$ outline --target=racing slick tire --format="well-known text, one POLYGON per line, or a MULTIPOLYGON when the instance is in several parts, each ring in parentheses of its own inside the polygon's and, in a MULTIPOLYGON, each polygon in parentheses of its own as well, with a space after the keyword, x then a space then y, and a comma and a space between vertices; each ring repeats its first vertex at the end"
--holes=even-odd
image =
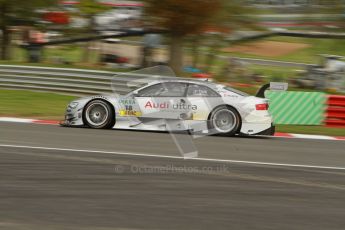
POLYGON ((241 119, 239 113, 234 108, 227 106, 221 106, 214 109, 210 115, 209 120, 210 121, 208 121, 211 132, 217 135, 226 136, 233 136, 237 133, 240 128, 241 124, 241 119))
POLYGON ((103 100, 93 100, 88 103, 85 107, 83 111, 83 118, 84 124, 91 128, 100 129, 111 129, 115 124, 115 114, 114 110, 111 105, 107 102, 103 100))

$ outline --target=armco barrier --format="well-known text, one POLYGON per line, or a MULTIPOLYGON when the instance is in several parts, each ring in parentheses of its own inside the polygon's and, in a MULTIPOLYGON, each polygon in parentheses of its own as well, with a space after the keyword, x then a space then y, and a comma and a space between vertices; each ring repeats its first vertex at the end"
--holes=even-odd
POLYGON ((325 119, 325 125, 328 126, 345 127, 345 96, 333 95, 329 95, 327 101, 327 107, 325 119))
POLYGON ((62 68, 40 67, 31 66, 9 65, 0 65, 0 88, 38 90, 40 91, 55 92, 74 95, 91 95, 108 93, 112 93, 114 89, 119 94, 125 94, 131 91, 131 87, 146 83, 156 79, 170 79, 174 75, 169 69, 162 66, 157 66, 156 68, 143 70, 139 72, 116 72, 78 69, 72 68, 62 68))
MULTIPOLYGON (((0 88, 19 89, 26 89, 61 93, 75 95, 90 95, 108 93, 112 92, 112 86, 116 87, 116 92, 122 94, 126 93, 130 90, 127 85, 128 82, 139 81, 148 77, 152 78, 156 76, 142 74, 130 73, 123 73, 107 71, 88 70, 69 68, 60 68, 40 67, 30 66, 8 65, 0 65, 0 88)), ((155 77, 165 78, 161 76, 157 76, 155 77)))
POLYGON ((324 120, 324 114, 326 107, 326 96, 324 93, 314 92, 284 92, 266 91, 266 97, 270 99, 270 103, 269 110, 272 115, 274 119, 275 124, 298 125, 322 125, 324 120))
POLYGON ((81 95, 85 95, 111 92, 111 79, 116 73, 108 71, 100 71, 86 70, 67 68, 53 68, 29 66, 7 65, 0 65, 0 88, 20 89, 24 89, 54 92, 58 92, 66 94, 81 95))

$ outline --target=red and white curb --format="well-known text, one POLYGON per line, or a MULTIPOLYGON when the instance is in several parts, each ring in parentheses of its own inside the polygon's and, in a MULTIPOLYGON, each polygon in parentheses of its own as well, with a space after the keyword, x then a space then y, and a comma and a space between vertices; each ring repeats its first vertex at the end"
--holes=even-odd
MULTIPOLYGON (((275 132, 275 137, 291 138, 308 139, 327 140, 344 140, 345 142, 345 136, 335 136, 317 135, 301 134, 285 133, 281 133, 277 132, 276 134, 275 132)), ((60 121, 52 120, 42 120, 32 119, 20 118, 4 117, 0 117, 0 122, 5 122, 24 123, 42 124, 49 125, 57 125, 61 122, 60 121)))
POLYGON ((22 123, 26 123, 43 124, 57 125, 61 122, 54 120, 40 120, 32 119, 20 118, 4 117, 0 117, 0 122, 7 122, 22 123))
POLYGON ((302 134, 284 133, 280 133, 278 132, 273 136, 277 137, 292 138, 309 139, 327 140, 345 140, 345 136, 335 136, 317 135, 302 134))

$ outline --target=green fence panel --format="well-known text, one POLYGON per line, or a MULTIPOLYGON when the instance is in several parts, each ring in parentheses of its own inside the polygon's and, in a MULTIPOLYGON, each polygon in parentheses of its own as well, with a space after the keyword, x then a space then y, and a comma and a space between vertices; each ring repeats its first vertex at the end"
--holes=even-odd
POLYGON ((324 120, 324 114, 326 107, 326 94, 317 92, 289 92, 267 91, 266 96, 270 101, 270 105, 269 110, 272 115, 274 119, 274 123, 277 124, 302 125, 321 125, 324 120))

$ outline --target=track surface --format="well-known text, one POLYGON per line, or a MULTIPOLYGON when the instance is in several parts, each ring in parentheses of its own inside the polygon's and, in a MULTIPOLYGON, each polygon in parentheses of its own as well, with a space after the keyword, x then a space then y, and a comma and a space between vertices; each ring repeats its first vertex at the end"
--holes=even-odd
POLYGON ((177 159, 181 156, 169 134, 162 133, 66 128, 44 125, 0 123, 0 229, 208 229, 342 229, 345 225, 345 169, 345 141, 314 140, 267 138, 238 138, 206 137, 194 140, 199 152, 199 158, 208 158, 226 160, 222 162, 210 160, 177 159), (161 157, 130 155, 134 153, 139 153, 160 156, 173 156, 169 158, 161 157), (314 168, 290 166, 295 165, 315 166, 314 168), (261 165, 254 162, 269 163, 274 165, 261 165), (39 146, 47 148, 34 148, 21 146, 39 146), (338 167, 339 169, 328 169, 324 167, 338 167), (119 154, 115 152, 125 152, 130 154, 119 154), (240 163, 231 160, 244 161, 240 163))

